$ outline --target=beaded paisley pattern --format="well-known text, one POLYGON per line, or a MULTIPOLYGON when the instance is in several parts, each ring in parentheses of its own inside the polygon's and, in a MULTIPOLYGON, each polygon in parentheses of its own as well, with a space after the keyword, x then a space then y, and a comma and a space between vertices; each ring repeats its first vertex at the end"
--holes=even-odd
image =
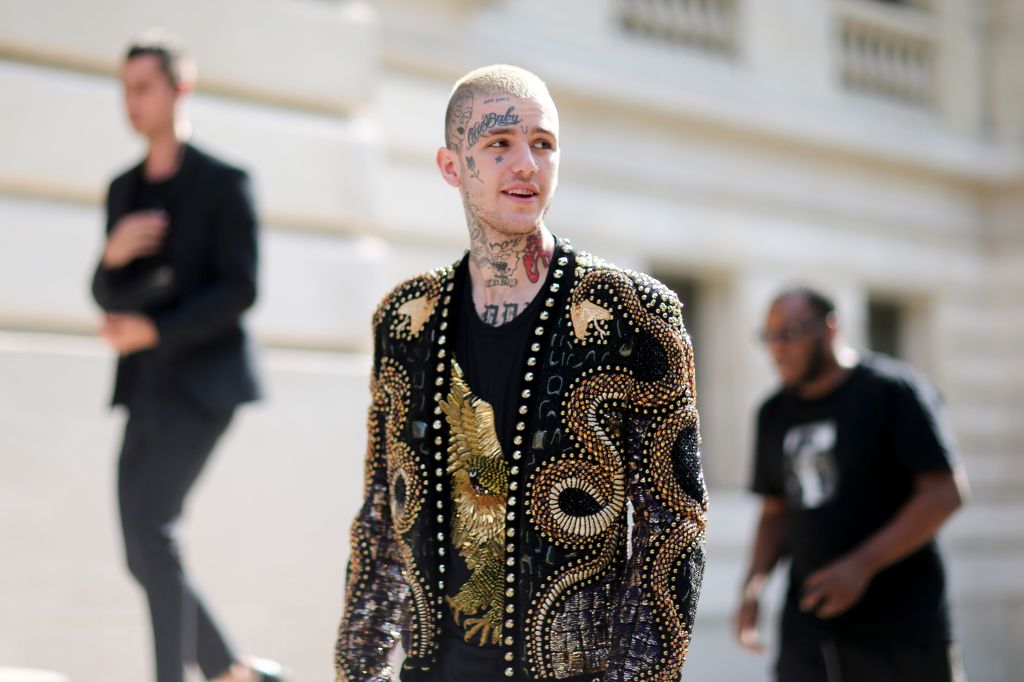
POLYGON ((388 474, 390 506, 395 530, 400 535, 407 533, 412 527, 423 504, 425 481, 417 467, 416 457, 412 450, 402 439, 402 428, 405 422, 410 393, 408 377, 403 368, 391 358, 384 358, 381 364, 379 384, 388 408, 385 430, 385 446, 388 474))
POLYGON ((410 383, 405 369, 394 358, 383 358, 380 364, 379 383, 386 399, 385 447, 388 465, 392 522, 399 537, 399 547, 410 591, 412 606, 411 615, 415 631, 414 641, 424 648, 432 642, 436 625, 432 609, 433 598, 428 584, 418 578, 416 572, 409 572, 415 565, 413 556, 415 539, 408 536, 424 503, 424 490, 428 484, 427 476, 418 468, 415 454, 402 438, 410 399, 410 383))
POLYGON ((389 486, 383 431, 388 421, 388 395, 375 373, 371 380, 372 400, 367 423, 369 441, 367 449, 364 485, 364 504, 351 530, 344 614, 340 623, 335 652, 336 681, 341 682, 357 681, 383 682, 392 678, 389 665, 373 653, 381 647, 390 648, 398 638, 397 623, 410 589, 402 571, 402 552, 391 522, 393 500, 389 499, 389 486))
POLYGON ((637 372, 651 377, 634 392, 630 437, 637 445, 630 447, 636 512, 633 555, 627 568, 626 586, 617 604, 615 641, 619 646, 613 652, 613 679, 653 680, 675 682, 686 656, 701 577, 706 523, 707 494, 699 464, 699 432, 692 347, 682 324, 679 302, 654 279, 635 274, 637 295, 645 313, 636 318, 642 348, 650 337, 665 353, 640 351, 646 360, 637 372), (649 608, 652 621, 633 619, 634 608, 649 608))
POLYGON ((414 550, 419 540, 414 528, 424 509, 428 482, 405 435, 412 390, 408 372, 403 364, 381 352, 381 343, 387 338, 402 342, 416 341, 433 317, 443 281, 451 275, 450 267, 408 280, 388 293, 374 312, 375 365, 371 380, 371 405, 367 422, 368 444, 366 454, 363 506, 351 528, 344 611, 334 652, 337 681, 390 682, 393 676, 386 657, 379 655, 396 644, 402 622, 406 650, 412 655, 426 658, 435 651, 438 626, 434 608, 437 599, 416 560, 414 550))
POLYGON ((552 258, 550 279, 541 295, 523 363, 521 396, 516 405, 512 451, 503 453, 494 434, 494 411, 472 394, 452 356, 453 305, 468 282, 466 262, 409 280, 386 296, 373 320, 378 344, 364 505, 353 527, 345 614, 338 642, 338 679, 382 682, 399 622, 407 655, 404 667, 430 671, 436 663, 439 626, 445 607, 445 577, 450 552, 459 552, 473 575, 447 603, 470 641, 499 645, 506 677, 527 680, 556 680, 590 673, 605 682, 674 681, 679 677, 689 643, 702 576, 707 497, 701 470, 692 350, 676 296, 654 279, 610 265, 559 242, 552 258), (627 515, 632 509, 632 532, 627 534, 627 515))
POLYGON ((539 591, 530 610, 528 655, 530 663, 542 676, 559 677, 583 671, 565 669, 547 649, 552 622, 560 616, 572 596, 591 585, 616 557, 618 535, 606 532, 613 522, 623 523, 626 481, 626 458, 622 451, 623 416, 634 410, 660 419, 651 442, 643 444, 652 475, 649 480, 659 500, 681 516, 680 527, 663 539, 649 565, 654 576, 665 579, 651 581, 653 592, 667 616, 663 633, 669 645, 647 673, 679 669, 689 632, 681 626, 668 585, 678 558, 686 556, 691 545, 701 540, 703 501, 690 499, 674 480, 671 451, 682 427, 696 428, 696 413, 691 401, 679 411, 684 394, 693 389, 690 352, 668 318, 640 303, 645 293, 624 271, 598 269, 586 272, 572 292, 569 316, 577 344, 603 343, 607 333, 602 325, 620 315, 643 345, 639 360, 651 364, 638 372, 628 364, 600 365, 587 370, 567 391, 562 414, 574 448, 540 466, 531 479, 527 500, 529 517, 551 543, 582 551, 582 556, 552 575, 539 591))

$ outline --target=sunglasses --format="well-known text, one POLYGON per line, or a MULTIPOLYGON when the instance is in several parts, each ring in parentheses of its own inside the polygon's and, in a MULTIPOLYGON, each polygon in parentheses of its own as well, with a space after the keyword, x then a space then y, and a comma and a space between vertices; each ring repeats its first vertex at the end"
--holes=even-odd
POLYGON ((773 343, 791 343, 801 341, 811 334, 824 326, 823 320, 805 320, 803 321, 792 321, 785 325, 782 330, 776 331, 763 330, 758 334, 759 341, 765 345, 769 345, 773 343))

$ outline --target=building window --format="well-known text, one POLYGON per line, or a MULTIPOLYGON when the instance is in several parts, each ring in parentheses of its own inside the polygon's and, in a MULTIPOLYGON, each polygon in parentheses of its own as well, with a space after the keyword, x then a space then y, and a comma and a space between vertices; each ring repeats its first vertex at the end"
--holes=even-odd
MULTIPOLYGON (((889 5, 911 7, 915 7, 925 9, 929 8, 934 0, 867 0, 865 1, 889 5)), ((857 0, 861 2, 866 0, 857 0)))
POLYGON ((929 12, 927 0, 847 0, 838 5, 838 64, 843 85, 849 89, 920 106, 931 107, 936 101, 938 31, 934 16, 929 12))
POLYGON ((629 34, 647 40, 696 48, 713 53, 729 55, 735 53, 737 28, 736 13, 736 0, 618 0, 620 25, 629 34))
POLYGON ((902 306, 898 303, 888 300, 869 299, 868 306, 868 345, 870 350, 896 358, 906 359, 906 352, 904 335, 905 319, 905 314, 902 306))

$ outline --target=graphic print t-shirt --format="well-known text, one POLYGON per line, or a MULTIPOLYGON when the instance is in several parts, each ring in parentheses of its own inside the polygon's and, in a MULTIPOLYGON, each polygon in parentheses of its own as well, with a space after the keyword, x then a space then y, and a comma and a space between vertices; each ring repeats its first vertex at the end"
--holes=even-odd
MULTIPOLYGON (((953 469, 952 445, 936 391, 901 363, 878 355, 865 358, 833 392, 817 400, 803 400, 788 392, 779 392, 764 403, 758 417, 753 491, 762 495, 784 498, 786 551, 792 561, 787 608, 793 611, 801 595, 802 582, 814 571, 843 555, 890 521, 912 494, 915 475, 953 469)), ((803 616, 806 625, 878 643, 916 642, 930 644, 950 641, 943 568, 936 543, 931 541, 918 551, 876 575, 860 602, 837 618, 823 621, 812 615, 803 616)))

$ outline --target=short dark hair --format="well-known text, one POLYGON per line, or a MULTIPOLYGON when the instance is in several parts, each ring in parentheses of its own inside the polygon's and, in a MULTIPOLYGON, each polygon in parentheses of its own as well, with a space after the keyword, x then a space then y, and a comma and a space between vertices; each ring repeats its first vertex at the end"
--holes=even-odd
POLYGON ((195 75, 195 68, 194 63, 180 40, 176 37, 159 30, 152 30, 144 33, 130 44, 126 53, 125 62, 144 56, 153 56, 157 58, 161 69, 167 77, 172 86, 177 87, 183 83, 190 83, 194 81, 195 75))
POLYGON ((823 321, 827 319, 830 315, 834 315, 836 310, 835 305, 832 299, 820 291, 808 286, 794 286, 785 289, 775 296, 772 303, 773 306, 777 303, 790 298, 799 298, 804 300, 812 310, 817 318, 823 321))

